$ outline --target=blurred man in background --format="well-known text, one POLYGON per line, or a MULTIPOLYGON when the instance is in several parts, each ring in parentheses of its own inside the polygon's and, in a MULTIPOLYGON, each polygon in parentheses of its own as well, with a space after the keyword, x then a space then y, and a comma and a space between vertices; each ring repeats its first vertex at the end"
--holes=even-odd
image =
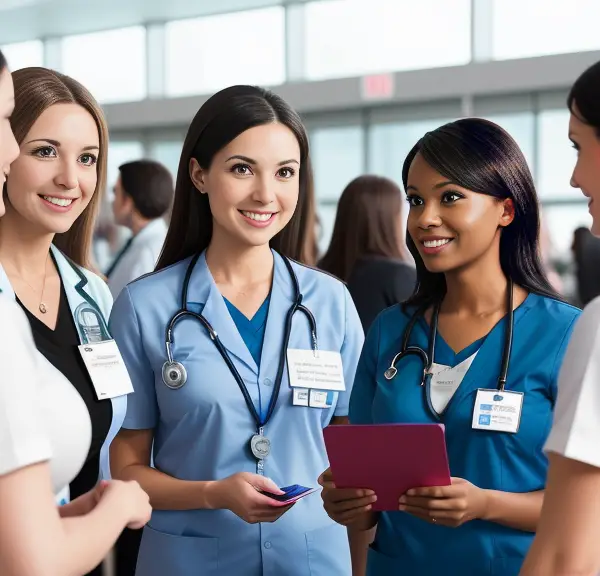
POLYGON ((174 193, 173 179, 169 171, 160 163, 150 160, 140 160, 122 164, 119 168, 120 173, 114 188, 113 212, 116 224, 128 228, 132 235, 118 253, 106 273, 110 290, 115 298, 128 283, 153 270, 163 245, 167 230, 165 218, 170 209, 174 193))

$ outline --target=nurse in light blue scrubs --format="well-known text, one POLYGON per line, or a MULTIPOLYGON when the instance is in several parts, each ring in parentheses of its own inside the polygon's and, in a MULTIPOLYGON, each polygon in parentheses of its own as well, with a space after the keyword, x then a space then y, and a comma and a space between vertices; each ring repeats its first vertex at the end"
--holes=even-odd
POLYGON ((113 475, 138 481, 149 494, 155 512, 142 537, 136 572, 138 576, 349 576, 351 568, 346 530, 327 517, 318 494, 311 494, 289 507, 260 492, 282 493, 278 488, 296 484, 316 489, 318 476, 328 465, 322 428, 347 421, 349 397, 363 341, 361 323, 345 285, 332 277, 301 264, 314 208, 307 135, 297 114, 278 96, 254 87, 236 86, 217 93, 202 106, 192 123, 183 148, 170 227, 156 272, 131 283, 116 301, 110 323, 134 385, 123 428, 110 449, 113 475))
POLYGON ((579 311, 562 301, 549 284, 539 258, 538 232, 539 228, 538 201, 527 163, 513 139, 503 129, 485 120, 463 119, 428 133, 414 146, 403 166, 403 182, 409 202, 408 243, 417 265, 418 287, 407 303, 385 310, 370 329, 360 361, 351 398, 350 419, 352 424, 409 423, 444 423, 452 485, 414 489, 399 498, 398 510, 376 514, 369 508, 377 496, 370 491, 335 489, 335 479, 329 470, 322 477, 324 505, 332 518, 349 527, 353 546, 368 575, 516 576, 532 541, 541 510, 548 464, 542 448, 551 426, 558 372, 579 311), (427 352, 425 378, 421 358, 414 354, 395 359, 412 318, 414 322, 407 344, 427 352), (377 534, 367 553, 366 545, 374 526, 377 534), (496 417, 500 410, 509 417, 496 417), (512 332, 512 346, 506 339, 512 332))

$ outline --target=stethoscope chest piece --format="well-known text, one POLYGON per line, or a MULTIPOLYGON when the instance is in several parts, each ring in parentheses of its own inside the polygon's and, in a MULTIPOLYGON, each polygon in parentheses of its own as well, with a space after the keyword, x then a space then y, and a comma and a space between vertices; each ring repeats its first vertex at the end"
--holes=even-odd
POLYGON ((167 361, 163 364, 162 371, 162 380, 167 387, 174 390, 180 389, 187 381, 187 371, 182 363, 175 361, 167 361))
POLYGON ((384 377, 388 380, 392 380, 397 374, 397 368, 393 366, 390 366, 384 373, 384 377))

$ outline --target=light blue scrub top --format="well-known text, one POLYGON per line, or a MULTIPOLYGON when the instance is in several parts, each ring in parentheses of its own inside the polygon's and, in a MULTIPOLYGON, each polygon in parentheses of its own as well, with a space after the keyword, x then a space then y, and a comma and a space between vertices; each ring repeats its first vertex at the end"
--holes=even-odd
MULTIPOLYGON (((357 372, 350 404, 350 421, 357 424, 388 423, 444 423, 451 476, 464 478, 480 488, 523 493, 545 489, 547 461, 542 449, 550 430, 559 369, 575 322, 581 312, 577 308, 531 293, 515 312, 514 337, 506 389, 525 393, 519 431, 515 434, 471 429, 472 417, 476 393, 479 388, 495 388, 500 371, 506 320, 501 320, 480 344, 478 353, 459 387, 439 419, 429 410, 421 381, 422 365, 415 356, 407 357, 397 364, 398 375, 388 382, 383 375, 395 354, 401 349, 402 335, 414 310, 403 311, 399 305, 382 312, 369 331, 357 372)), ((375 541, 368 553, 368 576, 386 576, 398 574, 431 576, 517 576, 535 534, 480 520, 471 521, 458 528, 434 525, 399 511, 381 513, 375 541)), ((438 333, 435 361, 454 365, 474 352, 456 355, 438 333)), ((417 322, 408 344, 427 350, 429 329, 425 322, 417 322)))
MULTIPOLYGON (((161 380, 161 367, 166 360, 165 329, 172 316, 179 310, 183 280, 190 258, 134 282, 124 289, 114 305, 110 326, 128 368, 135 391, 130 397, 124 427, 128 429, 155 429, 153 455, 155 468, 178 479, 203 481, 222 479, 238 472, 257 472, 256 461, 247 448, 256 428, 238 386, 202 325, 188 316, 175 326, 173 356, 187 368, 188 382, 179 390, 168 389, 161 380)), ((154 511, 142 539, 136 576, 350 576, 351 566, 346 530, 328 519, 318 492, 301 500, 275 523, 248 524, 228 510, 154 511)), ((294 406, 286 369, 275 411, 264 432, 272 442, 272 452, 265 463, 265 474, 280 486, 299 484, 316 488, 318 476, 329 466, 321 430, 336 416, 347 416, 350 392, 363 341, 361 323, 349 293, 341 282, 319 271, 292 262, 303 296, 303 302, 316 317, 320 349, 341 352, 347 392, 336 394, 333 406, 329 410, 294 406)), ((207 267, 204 253, 199 259, 191 278, 188 295, 188 309, 201 312, 216 330, 246 384, 256 407, 260 393, 263 406, 268 405, 277 371, 284 334, 284 320, 293 300, 293 285, 282 258, 274 252, 275 268, 260 364, 254 361, 207 267)), ((289 348, 312 349, 309 322, 299 311, 294 316, 289 348)))

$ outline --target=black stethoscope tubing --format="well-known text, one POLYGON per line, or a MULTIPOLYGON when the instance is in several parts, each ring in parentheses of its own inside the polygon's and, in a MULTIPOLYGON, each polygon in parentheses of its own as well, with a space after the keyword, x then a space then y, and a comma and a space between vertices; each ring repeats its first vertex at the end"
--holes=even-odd
MULTIPOLYGON (((432 376, 431 370, 434 359, 436 338, 437 336, 440 301, 434 307, 431 320, 428 347, 427 352, 418 346, 409 346, 408 343, 414 326, 424 312, 423 308, 418 309, 413 315, 404 332, 401 351, 395 355, 384 375, 387 380, 392 380, 398 372, 396 365, 402 358, 412 355, 418 356, 423 364, 423 374, 420 384, 428 387, 432 376)), ((507 324, 504 341, 500 374, 498 378, 497 387, 498 392, 504 391, 507 380, 512 348, 514 328, 513 291, 513 282, 509 278, 507 290, 507 324)))
POLYGON ((166 329, 165 342, 169 358, 172 359, 171 350, 174 342, 173 335, 174 328, 178 321, 187 316, 191 317, 197 320, 204 326, 239 387, 248 408, 259 430, 265 426, 272 416, 279 396, 286 360, 286 354, 291 333, 293 316, 297 310, 304 313, 310 324, 313 347, 317 350, 317 327, 315 317, 309 309, 302 304, 303 296, 300 290, 298 279, 287 257, 282 256, 292 281, 294 294, 294 301, 286 314, 284 335, 277 373, 267 412, 264 418, 258 413, 246 386, 242 378, 216 332, 210 323, 202 314, 191 311, 187 307, 188 290, 194 268, 201 254, 196 254, 192 259, 187 269, 182 288, 181 297, 181 308, 170 320, 166 329))

